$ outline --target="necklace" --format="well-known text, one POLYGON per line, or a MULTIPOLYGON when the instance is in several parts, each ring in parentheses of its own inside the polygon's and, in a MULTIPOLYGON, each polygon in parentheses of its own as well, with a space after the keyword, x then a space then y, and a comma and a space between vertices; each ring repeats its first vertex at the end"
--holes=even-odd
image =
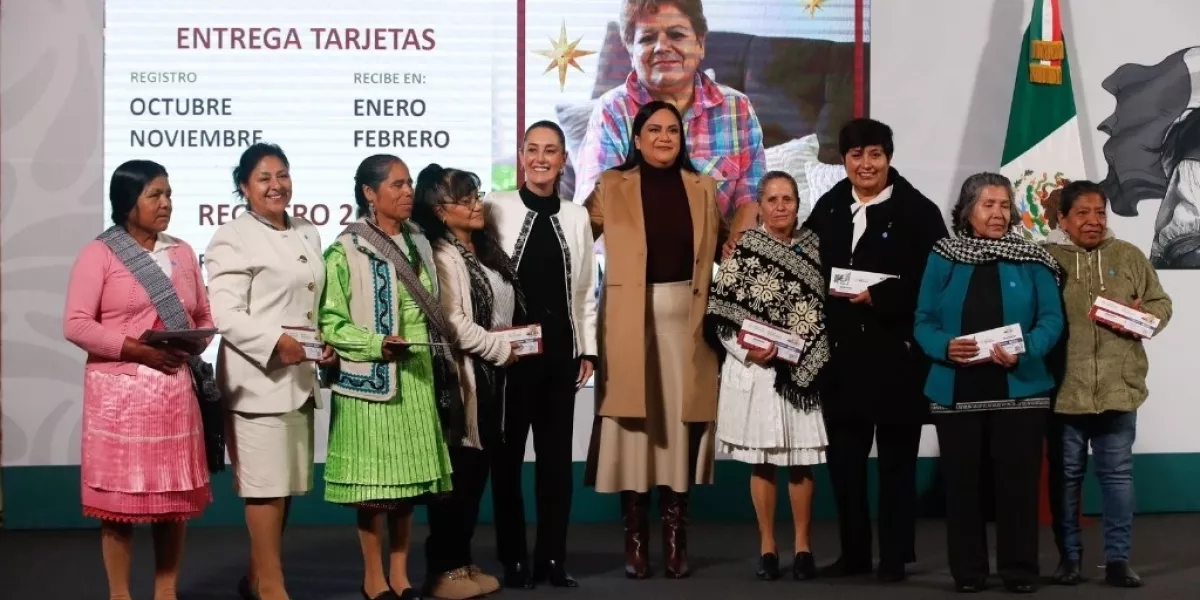
POLYGON ((421 271, 422 266, 419 254, 411 235, 405 227, 401 226, 401 232, 407 248, 408 254, 408 261, 416 274, 419 276, 421 271))
MULTIPOLYGON (((399 225, 400 233, 404 240, 407 251, 406 261, 418 276, 420 275, 422 264, 419 253, 411 235, 403 223, 399 225)), ((378 231, 390 241, 394 242, 393 237, 380 227, 376 221, 372 218, 367 218, 366 223, 378 231)))

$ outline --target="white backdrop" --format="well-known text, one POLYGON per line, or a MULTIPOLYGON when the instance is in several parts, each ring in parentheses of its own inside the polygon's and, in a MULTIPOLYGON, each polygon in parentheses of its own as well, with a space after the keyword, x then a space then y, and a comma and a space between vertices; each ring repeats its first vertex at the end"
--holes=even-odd
MULTIPOLYGON (((972 172, 999 169, 1021 35, 1031 12, 1032 0, 924 0, 917 11, 909 2, 875 2, 872 14, 871 116, 893 125, 896 136, 895 166, 929 197, 949 208, 963 179, 972 172)), ((1127 63, 1151 65, 1186 47, 1200 45, 1200 3, 1190 0, 1143 0, 1133 3, 1116 0, 1063 0, 1062 15, 1081 126, 1088 178, 1099 182, 1107 171, 1101 147, 1109 137, 1095 128, 1112 113, 1116 101, 1100 85, 1117 67, 1127 63)), ((1159 271, 1163 285, 1174 301, 1174 317, 1165 332, 1146 344, 1151 366, 1148 384, 1152 395, 1139 414, 1139 434, 1134 448, 1137 453, 1200 452, 1194 424, 1200 421, 1200 407, 1189 371, 1196 366, 1193 338, 1200 326, 1200 271, 1159 271)), ((1141 201, 1137 218, 1125 218, 1110 214, 1108 223, 1118 236, 1135 244, 1148 254, 1159 201, 1141 201)), ((929 429, 922 444, 924 453, 937 448, 929 429)))
MULTIPOLYGON (((5 0, 0 25, 0 84, 3 137, 0 141, 0 235, 3 402, 3 465, 77 465, 82 353, 61 339, 61 316, 67 272, 79 248, 103 228, 108 165, 102 157, 101 122, 106 100, 129 109, 116 90, 108 100, 101 94, 104 3, 100 1, 5 0)), ((1020 38, 1033 0, 926 0, 920 3, 877 0, 871 10, 871 115, 892 125, 897 136, 895 165, 927 195, 948 205, 966 173, 999 167, 1020 38)), ((1112 112, 1114 101, 1099 84, 1123 63, 1153 64, 1189 45, 1199 45, 1200 4, 1192 0, 1064 0, 1064 14, 1090 178, 1099 179, 1105 174, 1101 147, 1107 136, 1094 128, 1112 112)), ((1200 299, 1200 276, 1187 271, 1163 272, 1163 283, 1175 299, 1176 317, 1165 333, 1149 344, 1151 398, 1142 413, 1136 452, 1200 452, 1193 426, 1200 418, 1188 374, 1194 362, 1188 333, 1200 331, 1195 307, 1200 299)), ((187 166, 171 167, 178 202, 227 202, 232 186, 227 174, 237 153, 228 151, 213 182, 182 185, 187 166)), ((514 147, 510 88, 495 85, 490 92, 495 120, 481 126, 496 133, 489 146, 492 159, 514 147)), ((1141 217, 1109 219, 1117 234, 1148 250, 1157 201, 1140 204, 1141 217)), ((583 459, 592 420, 592 390, 580 393, 576 409, 574 458, 583 459)), ((710 0, 705 7, 711 20, 733 30, 734 0, 710 0)), ((844 39, 845 32, 831 26, 814 29, 779 27, 773 34, 844 39)), ((263 90, 283 99, 279 113, 315 104, 297 91, 263 90)), ((615 17, 616 2, 594 0, 597 24, 615 17)), ((495 41, 498 54, 511 53, 512 37, 505 24, 495 41)), ((542 77, 537 57, 530 59, 527 78, 558 82, 552 73, 542 77)), ((558 31, 548 21, 529 33, 530 44, 558 31)), ((349 92, 323 82, 316 96, 344 98, 349 92)), ((845 14, 849 0, 829 1, 830 19, 845 14)), ((936 438, 927 430, 921 455, 936 456, 936 438)), ((129 123, 107 124, 127 146, 129 123)), ((297 182, 297 201, 319 189, 297 182)), ((580 59, 592 80, 594 55, 580 59)), ((317 427, 323 457, 325 414, 317 427)), ((237 93, 261 93, 245 80, 237 93)), ((254 102, 242 101, 240 110, 254 110, 254 102)), ((395 26, 412 26, 411 14, 395 26)), ((476 93, 486 99, 490 91, 482 86, 476 93)), ((279 61, 280 71, 296 68, 279 61)), ((592 31, 584 43, 598 42, 592 31)), ((140 52, 121 59, 135 61, 140 52)))

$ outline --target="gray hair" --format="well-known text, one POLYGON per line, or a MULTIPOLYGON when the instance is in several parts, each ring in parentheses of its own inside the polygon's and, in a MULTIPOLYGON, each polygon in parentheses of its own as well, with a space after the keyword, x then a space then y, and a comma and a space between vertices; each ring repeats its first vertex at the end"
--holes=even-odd
POLYGON ((1010 229, 1020 223, 1020 216, 1014 196, 1013 184, 1009 178, 998 173, 984 172, 971 175, 963 182, 958 199, 951 213, 951 221, 955 232, 961 234, 972 234, 972 227, 969 220, 984 188, 992 186, 1001 187, 1007 191, 1010 202, 1010 229))

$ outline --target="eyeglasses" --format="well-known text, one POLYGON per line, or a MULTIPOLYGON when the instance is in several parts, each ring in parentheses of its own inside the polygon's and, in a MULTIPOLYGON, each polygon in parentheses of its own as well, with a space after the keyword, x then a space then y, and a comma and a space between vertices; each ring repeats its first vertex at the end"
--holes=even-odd
POLYGON ((447 203, 452 204, 466 206, 472 208, 474 208, 481 204, 485 196, 484 191, 477 191, 474 196, 451 200, 447 203))

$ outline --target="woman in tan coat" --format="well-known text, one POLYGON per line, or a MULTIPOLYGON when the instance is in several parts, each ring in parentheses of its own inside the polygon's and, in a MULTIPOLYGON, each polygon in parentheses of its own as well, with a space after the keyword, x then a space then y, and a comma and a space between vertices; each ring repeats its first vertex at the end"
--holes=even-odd
POLYGON ((633 146, 625 163, 602 174, 586 203, 595 237, 604 236, 607 253, 599 321, 601 362, 597 384, 597 413, 588 460, 587 483, 601 493, 620 492, 625 534, 626 575, 637 580, 649 576, 647 508, 651 489, 659 487, 666 574, 678 579, 688 575, 686 555, 687 493, 691 484, 711 483, 714 455, 718 360, 703 338, 702 329, 710 284, 724 227, 715 202, 715 179, 695 171, 685 148, 681 115, 670 103, 653 101, 640 108, 632 124, 633 146))

